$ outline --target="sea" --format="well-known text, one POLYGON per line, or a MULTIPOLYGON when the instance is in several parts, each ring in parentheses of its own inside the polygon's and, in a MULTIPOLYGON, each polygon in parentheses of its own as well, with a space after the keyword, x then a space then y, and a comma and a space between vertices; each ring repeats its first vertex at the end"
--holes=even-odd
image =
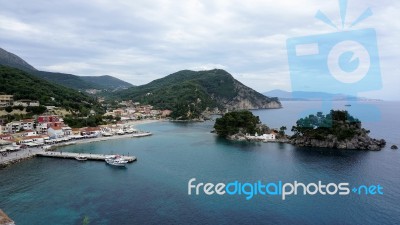
MULTIPOLYGON (((236 142, 224 140, 211 133, 214 121, 198 123, 157 122, 139 126, 140 130, 152 131, 153 137, 129 138, 62 147, 61 151, 94 153, 134 155, 139 159, 125 168, 117 168, 98 161, 81 161, 44 158, 33 158, 0 170, 0 207, 19 225, 75 225, 82 224, 99 225, 114 224, 118 225, 131 224, 364 224, 400 224, 400 150, 391 150, 391 144, 400 145, 400 120, 398 116, 400 102, 368 102, 362 104, 335 102, 329 108, 348 110, 351 114, 364 120, 363 126, 371 131, 371 137, 387 139, 387 146, 381 151, 365 151, 304 148, 295 147, 289 144, 236 142), (197 180, 192 183, 239 183, 274 182, 291 183, 295 182, 310 183, 348 183, 350 188, 362 186, 381 186, 384 193, 350 193, 346 195, 299 194, 287 196, 284 201, 280 195, 255 195, 250 199, 246 199, 246 195, 207 195, 203 193, 188 195, 188 181, 193 178, 197 180)), ((298 118, 310 112, 330 111, 319 102, 283 102, 283 109, 259 110, 252 111, 268 126, 278 128, 285 125, 290 130, 298 118)))

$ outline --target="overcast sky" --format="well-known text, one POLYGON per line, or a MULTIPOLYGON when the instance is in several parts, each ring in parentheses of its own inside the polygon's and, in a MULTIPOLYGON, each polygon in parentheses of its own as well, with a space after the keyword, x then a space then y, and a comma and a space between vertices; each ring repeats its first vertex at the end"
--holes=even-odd
MULTIPOLYGON (((314 18, 316 13, 320 9, 339 26, 340 22, 338 0, 239 0, 135 0, 131 1, 113 0, 71 0, 65 1, 31 0, 0 0, 0 47, 21 57, 36 68, 41 70, 70 73, 81 75, 112 75, 136 85, 144 84, 183 69, 200 70, 218 68, 225 69, 243 83, 260 92, 276 89, 291 90, 291 85, 286 44, 288 38, 335 32, 339 31, 314 18)), ((368 97, 396 100, 400 100, 400 71, 399 67, 400 57, 400 1, 390 0, 349 0, 346 22, 348 26, 370 6, 374 15, 351 29, 375 28, 377 32, 383 84, 382 90, 359 94, 368 97)))

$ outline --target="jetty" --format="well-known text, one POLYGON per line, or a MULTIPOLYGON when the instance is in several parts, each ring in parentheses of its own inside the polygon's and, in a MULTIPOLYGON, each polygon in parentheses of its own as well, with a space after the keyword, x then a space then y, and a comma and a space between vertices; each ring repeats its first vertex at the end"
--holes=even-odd
MULTIPOLYGON (((84 157, 88 159, 86 160, 99 161, 105 161, 106 158, 109 158, 115 156, 115 155, 98 154, 84 153, 61 152, 50 152, 52 151, 44 152, 45 151, 37 153, 36 152, 36 156, 41 157, 61 158, 62 159, 72 159, 76 160, 76 157, 84 157)), ((130 164, 138 159, 134 156, 120 156, 122 159, 127 160, 130 164)))

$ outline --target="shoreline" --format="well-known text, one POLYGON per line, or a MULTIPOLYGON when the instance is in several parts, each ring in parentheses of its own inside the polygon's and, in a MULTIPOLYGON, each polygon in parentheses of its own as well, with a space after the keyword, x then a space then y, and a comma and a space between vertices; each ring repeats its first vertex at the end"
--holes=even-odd
MULTIPOLYGON (((22 149, 12 152, 8 152, 7 156, 0 155, 0 169, 19 162, 35 157, 37 153, 45 152, 45 150, 39 147, 31 147, 33 148, 22 149)), ((90 138, 72 141, 51 145, 51 148, 47 151, 57 151, 59 148, 71 145, 87 144, 89 143, 105 141, 112 140, 116 140, 126 138, 132 138, 132 134, 126 134, 122 135, 116 135, 108 137, 102 137, 90 138)), ((123 124, 126 125, 130 125, 134 126, 153 123, 158 122, 163 122, 167 120, 140 120, 138 121, 133 121, 123 124)))

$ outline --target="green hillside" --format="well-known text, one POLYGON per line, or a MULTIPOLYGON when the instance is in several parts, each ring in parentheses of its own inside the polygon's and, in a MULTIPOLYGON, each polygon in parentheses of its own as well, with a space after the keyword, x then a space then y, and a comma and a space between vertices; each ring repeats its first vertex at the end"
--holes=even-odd
POLYGON ((2 93, 14 95, 14 100, 23 99, 39 100, 42 105, 48 105, 59 106, 76 111, 86 112, 90 109, 94 109, 98 111, 102 111, 95 99, 88 96, 75 90, 71 89, 55 84, 49 82, 31 75, 24 71, 17 69, 4 66, 0 66, 0 89, 2 93))
POLYGON ((40 78, 66 87, 78 90, 94 89, 103 90, 113 91, 116 89, 122 89, 134 86, 133 85, 114 77, 106 75, 107 76, 79 76, 71 74, 40 71, 36 69, 21 58, 20 57, 1 48, 0 49, 0 65, 19 69, 24 71, 30 74, 40 78))
POLYGON ((114 90, 119 89, 127 89, 125 88, 133 87, 133 85, 127 82, 121 80, 112 76, 108 75, 105 75, 101 76, 80 76, 80 79, 85 80, 83 81, 89 82, 103 88, 102 89, 114 90))
POLYGON ((142 103, 149 104, 161 109, 170 109, 174 111, 173 117, 180 117, 183 119, 188 119, 195 118, 208 107, 210 109, 216 107, 221 110, 226 109, 232 110, 241 109, 274 108, 280 107, 280 103, 278 99, 274 98, 269 98, 247 87, 236 80, 227 71, 216 69, 207 71, 197 71, 183 70, 160 79, 151 82, 145 85, 130 88, 116 93, 116 97, 124 99, 131 99, 142 103))
POLYGON ((83 80, 81 77, 75 75, 62 73, 47 72, 43 71, 29 71, 29 73, 37 77, 48 81, 57 84, 70 88, 78 90, 95 89, 105 89, 105 87, 104 86, 100 86, 94 83, 83 80))

